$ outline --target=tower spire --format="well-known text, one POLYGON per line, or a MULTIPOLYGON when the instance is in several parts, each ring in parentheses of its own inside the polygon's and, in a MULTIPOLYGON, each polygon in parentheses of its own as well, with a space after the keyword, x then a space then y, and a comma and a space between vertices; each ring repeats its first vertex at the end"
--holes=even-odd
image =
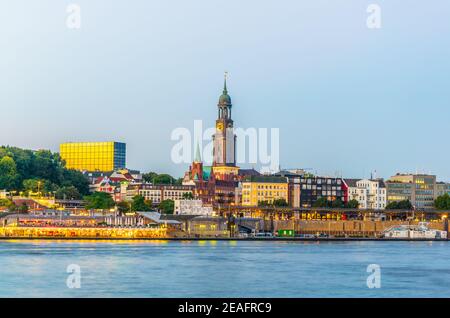
POLYGON ((224 73, 224 88, 223 93, 226 94, 227 94, 227 81, 228 73, 226 70, 224 73))
POLYGON ((200 150, 199 144, 197 141, 196 150, 196 154, 194 160, 194 162, 200 163, 202 162, 200 150))

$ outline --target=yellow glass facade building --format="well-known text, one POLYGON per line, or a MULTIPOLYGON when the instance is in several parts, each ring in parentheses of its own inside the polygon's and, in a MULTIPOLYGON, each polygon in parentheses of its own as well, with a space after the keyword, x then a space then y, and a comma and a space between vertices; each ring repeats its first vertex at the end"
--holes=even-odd
POLYGON ((279 199, 283 199, 288 203, 288 183, 286 178, 282 177, 253 176, 247 179, 242 182, 242 206, 258 206, 258 202, 262 202, 265 201, 272 204, 274 200, 279 199))
POLYGON ((79 142, 75 143, 65 143, 60 145, 60 156, 66 163, 66 168, 84 171, 98 171, 107 172, 126 167, 126 144, 117 142, 79 142))

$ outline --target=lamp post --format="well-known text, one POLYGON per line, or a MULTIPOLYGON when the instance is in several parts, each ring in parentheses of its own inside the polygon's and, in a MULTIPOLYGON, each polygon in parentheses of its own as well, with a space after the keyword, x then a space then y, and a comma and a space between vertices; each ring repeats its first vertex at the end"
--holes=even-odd
POLYGON ((38 191, 38 198, 40 198, 40 189, 41 183, 40 179, 37 183, 37 188, 38 186, 37 191, 38 189, 37 193, 38 191))

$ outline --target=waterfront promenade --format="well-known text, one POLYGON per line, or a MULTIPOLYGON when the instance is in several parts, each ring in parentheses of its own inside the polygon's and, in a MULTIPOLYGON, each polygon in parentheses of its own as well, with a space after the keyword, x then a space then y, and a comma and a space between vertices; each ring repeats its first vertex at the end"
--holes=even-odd
POLYGON ((96 227, 86 228, 48 227, 4 227, 0 229, 0 239, 4 238, 27 239, 99 239, 109 239, 113 240, 128 239, 162 239, 168 237, 167 229, 163 228, 94 228, 96 227))
POLYGON ((272 242, 276 241, 285 242, 306 241, 304 242, 323 241, 337 242, 342 241, 446 241, 449 239, 441 238, 432 239, 430 238, 395 238, 373 237, 357 237, 353 236, 331 237, 264 237, 251 237, 221 236, 217 237, 211 236, 189 236, 182 233, 170 234, 164 229, 135 229, 131 228, 127 229, 94 228, 19 228, 0 228, 0 240, 77 240, 81 241, 86 240, 111 241, 150 241, 154 240, 169 241, 243 241, 266 242, 272 242))
MULTIPOLYGON (((111 217, 105 216, 96 217, 65 215, 4 214, 0 228, 0 239, 4 238, 87 239, 140 239, 144 240, 153 239, 206 239, 210 240, 219 239, 269 239, 267 238, 253 237, 257 233, 269 233, 277 239, 302 240, 318 237, 319 239, 328 238, 334 240, 361 239, 379 239, 390 228, 401 226, 416 226, 424 219, 400 219, 374 220, 367 217, 349 220, 323 217, 312 219, 306 219, 279 214, 275 215, 266 215, 260 218, 243 217, 231 218, 229 216, 205 217, 167 215, 164 219, 148 219, 148 225, 136 216, 116 217, 112 219, 122 220, 121 226, 110 222, 111 217)), ((447 218, 435 218, 427 222, 429 229, 448 232, 448 225, 447 218)))

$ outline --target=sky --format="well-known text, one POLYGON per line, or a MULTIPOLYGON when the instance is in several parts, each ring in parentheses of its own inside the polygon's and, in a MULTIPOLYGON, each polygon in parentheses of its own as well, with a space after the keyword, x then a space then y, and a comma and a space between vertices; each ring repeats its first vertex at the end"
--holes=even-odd
POLYGON ((322 175, 365 178, 375 169, 378 177, 388 177, 398 172, 419 172, 436 174, 439 180, 450 181, 450 149, 449 145, 450 107, 450 2, 446 0, 423 1, 382 0, 225 0, 70 0, 1 0, 0 21, 0 144, 26 148, 58 151, 60 143, 71 141, 92 141, 115 140, 127 143, 127 164, 129 168, 181 176, 188 166, 171 161, 172 131, 180 126, 193 130, 194 120, 203 120, 203 125, 213 127, 217 112, 217 102, 222 90, 224 70, 229 71, 228 88, 233 101, 233 117, 236 127, 280 128, 280 164, 282 168, 305 168, 322 175), (367 28, 367 7, 374 2, 381 10, 381 29, 367 28), (66 7, 72 3, 80 5, 80 29, 68 28, 66 7))

